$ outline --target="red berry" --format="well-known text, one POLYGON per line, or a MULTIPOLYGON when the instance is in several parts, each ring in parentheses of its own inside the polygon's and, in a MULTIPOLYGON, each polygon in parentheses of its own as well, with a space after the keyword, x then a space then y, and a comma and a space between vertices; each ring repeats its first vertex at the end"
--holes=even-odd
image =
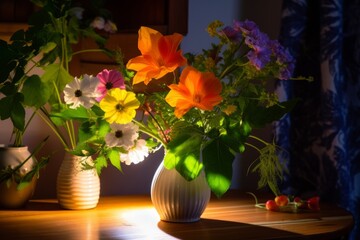
POLYGON ((265 205, 266 209, 269 210, 274 211, 278 210, 278 206, 274 200, 268 200, 265 205))
POLYGON ((287 196, 285 195, 280 195, 276 197, 275 198, 275 203, 279 206, 284 206, 288 205, 289 200, 287 196))
POLYGON ((320 210, 319 201, 320 201, 320 197, 316 196, 317 197, 313 197, 309 199, 308 198, 307 204, 309 209, 314 210, 320 210))

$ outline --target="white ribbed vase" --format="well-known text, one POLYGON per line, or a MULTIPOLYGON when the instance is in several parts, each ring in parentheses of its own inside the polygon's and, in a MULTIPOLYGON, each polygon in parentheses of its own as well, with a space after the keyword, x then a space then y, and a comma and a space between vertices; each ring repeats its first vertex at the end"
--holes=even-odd
POLYGON ((83 161, 87 161, 82 157, 77 156, 67 153, 66 153, 63 161, 60 167, 57 178, 57 195, 58 201, 61 207, 67 209, 79 210, 82 209, 91 209, 96 207, 98 203, 100 194, 100 180, 95 168, 88 170, 84 170, 82 165, 83 161))
POLYGON ((207 205, 210 199, 210 189, 206 181, 204 171, 197 178, 192 181, 185 180, 175 169, 169 170, 164 167, 163 163, 161 163, 154 175, 151 186, 151 199, 154 206, 159 215, 161 220, 169 222, 195 222, 199 220, 207 205))

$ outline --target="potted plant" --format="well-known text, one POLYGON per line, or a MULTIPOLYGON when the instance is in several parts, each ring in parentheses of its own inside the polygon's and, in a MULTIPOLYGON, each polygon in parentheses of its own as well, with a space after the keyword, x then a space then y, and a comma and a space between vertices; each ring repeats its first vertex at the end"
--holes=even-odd
MULTIPOLYGON (((1 183, 1 197, 11 196, 5 189, 30 189, 24 198, 28 199, 33 191, 39 169, 46 165, 48 158, 42 158, 37 162, 34 157, 39 148, 30 153, 23 143, 23 136, 34 116, 47 109, 47 103, 54 102, 53 94, 56 88, 62 88, 70 78, 69 69, 69 64, 72 55, 71 46, 79 41, 81 36, 87 36, 93 38, 102 46, 106 39, 95 31, 101 27, 102 18, 98 17, 92 21, 88 18, 82 18, 83 10, 74 1, 59 1, 46 0, 42 1, 32 1, 37 9, 29 20, 29 27, 15 32, 8 43, 0 39, 0 62, 2 69, 0 76, 0 116, 1 120, 9 119, 13 127, 12 143, 6 144, 0 149, 1 157, 1 173, 0 177, 1 183), (4 158, 9 156, 8 151, 14 153, 21 152, 19 157, 9 157, 9 162, 5 162, 4 158), (44 79, 49 80, 45 85, 41 78, 45 75, 44 79), (25 187, 25 182, 31 183, 31 187, 25 187), (15 188, 10 184, 11 180, 15 184, 15 188), (31 179, 27 173, 35 177, 31 179)), ((108 26, 102 26, 102 28, 107 27, 108 31, 113 31, 115 27, 111 22, 107 22, 108 26)), ((13 208, 24 204, 13 204, 13 208)), ((43 146, 45 140, 38 145, 43 146)), ((94 18, 90 13, 89 17, 94 18)))

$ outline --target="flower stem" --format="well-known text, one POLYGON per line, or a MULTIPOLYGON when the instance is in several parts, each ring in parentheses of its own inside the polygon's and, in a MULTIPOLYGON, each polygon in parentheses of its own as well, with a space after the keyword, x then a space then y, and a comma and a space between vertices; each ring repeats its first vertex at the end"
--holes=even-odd
POLYGON ((80 50, 75 52, 72 54, 73 56, 79 54, 85 53, 98 52, 105 52, 105 50, 103 49, 83 49, 85 50, 80 50))
POLYGON ((269 145, 269 143, 265 141, 260 138, 253 135, 250 135, 249 137, 254 139, 264 144, 265 145, 269 145))
POLYGON ((261 150, 259 148, 252 144, 245 142, 245 145, 249 146, 253 148, 259 152, 261 152, 261 150))
POLYGON ((65 149, 66 150, 70 149, 69 148, 64 138, 61 134, 59 130, 52 122, 49 118, 49 115, 46 109, 42 107, 40 109, 42 113, 36 112, 43 120, 53 131, 58 138, 61 142, 65 149))
POLYGON ((160 137, 156 135, 150 130, 142 123, 134 119, 132 121, 137 124, 140 128, 139 128, 141 132, 142 132, 157 140, 159 142, 164 146, 166 146, 166 144, 160 137))

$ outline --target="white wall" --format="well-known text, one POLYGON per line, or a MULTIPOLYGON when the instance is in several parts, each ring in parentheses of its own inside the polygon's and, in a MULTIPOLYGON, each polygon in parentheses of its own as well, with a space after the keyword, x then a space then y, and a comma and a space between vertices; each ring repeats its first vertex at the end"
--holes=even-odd
POLYGON ((221 1, 217 0, 189 0, 189 17, 188 34, 184 39, 181 46, 184 52, 200 53, 201 49, 210 47, 211 42, 211 38, 206 31, 208 24, 215 20, 219 20, 228 25, 232 24, 233 20, 239 18, 240 14, 240 0, 225 0, 221 1))

